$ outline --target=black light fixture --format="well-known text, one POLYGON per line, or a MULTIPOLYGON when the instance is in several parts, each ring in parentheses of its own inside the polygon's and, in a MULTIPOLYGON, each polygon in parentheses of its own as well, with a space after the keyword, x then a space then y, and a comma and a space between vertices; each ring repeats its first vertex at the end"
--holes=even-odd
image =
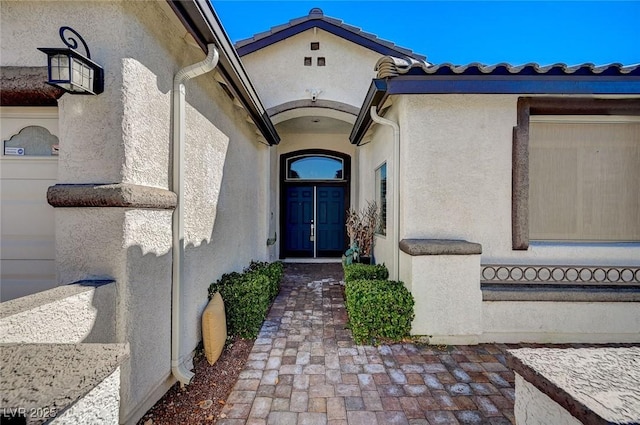
POLYGON ((37 48, 48 55, 48 84, 58 87, 72 94, 91 94, 96 95, 102 93, 104 89, 104 73, 102 67, 90 59, 90 53, 86 43, 82 37, 74 30, 67 26, 62 26, 59 31, 60 37, 64 44, 69 48, 37 48), (70 32, 78 38, 82 44, 85 50, 86 56, 82 55, 76 50, 78 47, 78 41, 72 36, 65 37, 66 30, 70 32))

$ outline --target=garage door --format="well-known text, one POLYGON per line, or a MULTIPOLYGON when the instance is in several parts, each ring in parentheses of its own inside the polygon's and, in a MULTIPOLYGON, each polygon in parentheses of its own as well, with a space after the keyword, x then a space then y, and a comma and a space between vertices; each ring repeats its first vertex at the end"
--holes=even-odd
POLYGON ((57 159, 57 108, 1 108, 1 119, 2 155, 0 159, 0 206, 1 210, 0 225, 1 238, 0 249, 0 300, 5 301, 48 289, 56 286, 55 259, 55 237, 54 210, 46 201, 47 188, 57 182, 57 159))

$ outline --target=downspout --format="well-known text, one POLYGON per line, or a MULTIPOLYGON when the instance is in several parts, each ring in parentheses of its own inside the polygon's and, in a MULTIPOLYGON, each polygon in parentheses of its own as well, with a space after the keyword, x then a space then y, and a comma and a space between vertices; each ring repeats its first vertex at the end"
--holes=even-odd
POLYGON ((186 92, 184 83, 188 80, 211 71, 217 66, 219 57, 218 51, 213 44, 208 44, 208 56, 202 61, 179 70, 175 76, 173 84, 172 141, 173 159, 172 190, 177 196, 177 206, 173 213, 172 228, 172 300, 171 315, 172 319, 171 338, 171 368, 173 376, 183 385, 188 385, 194 374, 183 366, 180 361, 181 307, 181 286, 184 269, 182 261, 184 254, 184 199, 183 188, 184 172, 185 116, 186 92))
POLYGON ((377 113, 376 106, 372 106, 370 110, 370 114, 373 121, 379 124, 389 126, 393 128, 394 148, 393 184, 394 198, 393 208, 394 226, 394 239, 393 241, 394 247, 395 281, 399 280, 399 260, 400 222, 399 211, 400 193, 399 188, 400 164, 400 131, 399 126, 396 122, 380 117, 377 113))

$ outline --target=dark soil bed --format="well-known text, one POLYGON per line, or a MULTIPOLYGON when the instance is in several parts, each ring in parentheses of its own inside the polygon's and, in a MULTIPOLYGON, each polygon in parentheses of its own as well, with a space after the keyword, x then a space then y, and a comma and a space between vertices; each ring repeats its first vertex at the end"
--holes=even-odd
POLYGON ((199 351, 194 358, 194 367, 195 376, 190 384, 182 389, 176 383, 143 417, 137 425, 161 425, 215 423, 218 419, 221 411, 244 366, 253 346, 253 340, 242 339, 238 338, 226 346, 217 362, 213 365, 209 365, 203 351, 199 351))

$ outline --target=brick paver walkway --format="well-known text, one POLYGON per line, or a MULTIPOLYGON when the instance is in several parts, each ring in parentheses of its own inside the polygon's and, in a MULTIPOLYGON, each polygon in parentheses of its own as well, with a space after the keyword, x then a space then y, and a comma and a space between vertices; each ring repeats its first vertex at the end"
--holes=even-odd
POLYGON ((288 425, 364 425, 409 424, 418 425, 463 424, 515 424, 513 413, 514 392, 513 375, 504 365, 504 345, 485 344, 473 346, 437 347, 406 344, 376 347, 355 345, 346 326, 347 318, 341 285, 342 269, 340 264, 287 264, 280 294, 275 301, 247 362, 228 400, 218 424, 228 425, 251 424, 288 425))

